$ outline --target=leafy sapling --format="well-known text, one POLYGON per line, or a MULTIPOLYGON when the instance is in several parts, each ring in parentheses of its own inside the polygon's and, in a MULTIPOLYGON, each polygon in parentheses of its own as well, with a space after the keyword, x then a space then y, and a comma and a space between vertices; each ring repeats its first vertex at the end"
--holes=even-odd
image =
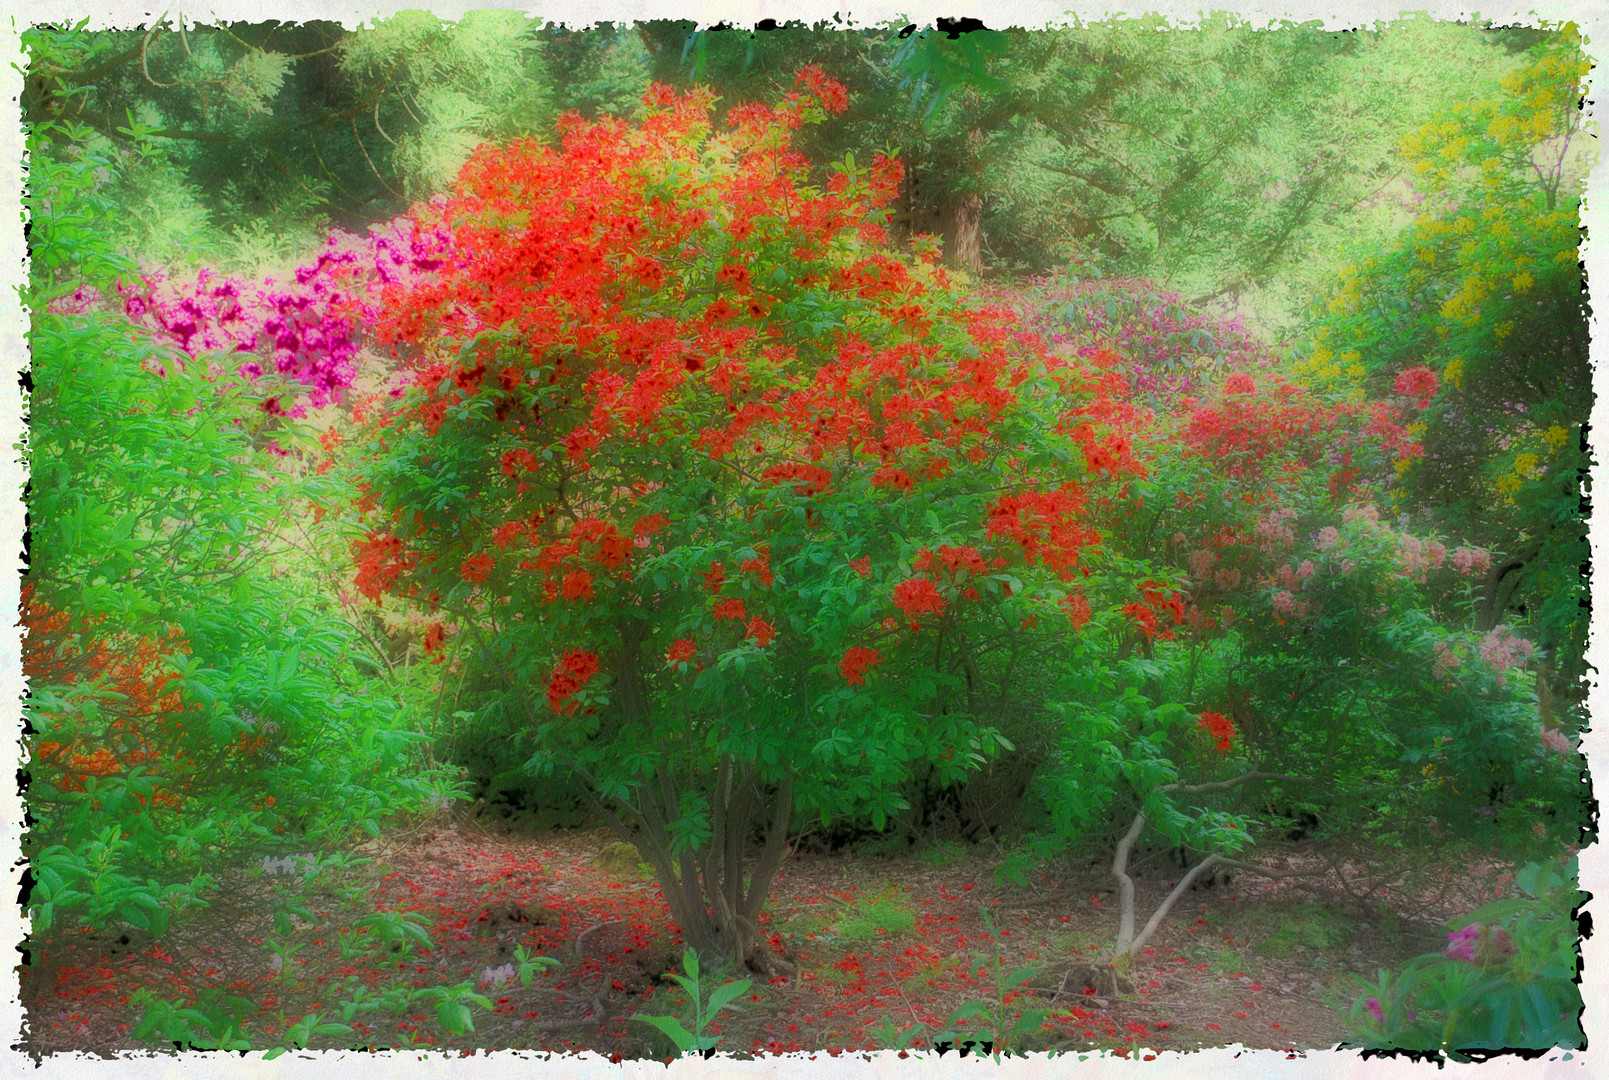
POLYGON ((707 1025, 737 998, 748 991, 753 980, 741 979, 726 983, 712 991, 707 1002, 702 999, 699 962, 696 950, 688 948, 684 955, 685 976, 674 974, 669 975, 687 992, 694 1009, 694 1028, 690 1033, 677 1016, 639 1016, 633 1018, 658 1028, 672 1040, 681 1054, 697 1053, 707 1058, 712 1057, 719 1042, 719 1036, 706 1034, 707 1025))

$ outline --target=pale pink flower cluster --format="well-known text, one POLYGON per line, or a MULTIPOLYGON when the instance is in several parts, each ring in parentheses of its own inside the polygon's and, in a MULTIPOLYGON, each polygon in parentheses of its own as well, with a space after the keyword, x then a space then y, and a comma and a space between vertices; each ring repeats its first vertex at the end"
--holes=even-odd
POLYGON ((1343 522, 1349 524, 1360 522, 1376 526, 1380 521, 1378 509, 1373 503, 1347 506, 1343 511, 1343 522))
POLYGON ((1275 580, 1280 587, 1287 590, 1296 591, 1303 587, 1315 572, 1315 566, 1311 560, 1305 560, 1296 568, 1288 564, 1282 565, 1276 573, 1275 580))
POLYGON ((1504 673, 1525 663, 1534 653, 1534 646, 1530 641, 1512 634, 1506 625, 1498 625, 1483 637, 1477 647, 1481 659, 1496 673, 1498 685, 1504 685, 1504 673))
POLYGON ((1281 507, 1256 522, 1255 531, 1262 540, 1262 546, 1265 551, 1272 551, 1278 547, 1289 548, 1294 541, 1294 531, 1288 523, 1297 516, 1296 511, 1288 507, 1281 507))
POLYGON ((1188 563, 1192 574, 1197 581, 1204 581, 1217 561, 1218 557, 1213 551, 1202 549, 1190 552, 1188 563))
POLYGON ((1338 528, 1334 526, 1325 526, 1319 530, 1316 539, 1316 546, 1319 551, 1326 552, 1336 547, 1340 542, 1340 534, 1338 528))
POLYGON ((1486 573, 1490 567, 1490 554, 1486 549, 1464 546, 1460 546, 1452 550, 1452 563, 1461 575, 1467 576, 1486 573))
POLYGON ((1541 743, 1549 750, 1562 755, 1567 755, 1575 749, 1569 738, 1556 728, 1550 727, 1544 727, 1541 731, 1541 743))
POLYGON ((1297 599, 1293 593, 1283 588, 1275 592, 1273 596, 1273 607, 1275 612, 1281 616, 1302 617, 1309 613, 1310 607, 1307 602, 1297 599))
POLYGON ((1447 554, 1446 546, 1436 541, 1424 541, 1410 534, 1398 534, 1398 575, 1417 581, 1423 581, 1428 571, 1439 569, 1445 561, 1447 554))

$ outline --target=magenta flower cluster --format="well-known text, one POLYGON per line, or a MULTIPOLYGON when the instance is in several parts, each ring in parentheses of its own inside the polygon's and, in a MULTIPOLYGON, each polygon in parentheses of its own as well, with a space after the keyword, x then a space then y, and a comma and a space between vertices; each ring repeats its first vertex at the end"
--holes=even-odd
POLYGON ((1476 922, 1446 934, 1448 943, 1444 950, 1447 957, 1465 962, 1476 963, 1505 959, 1517 950, 1510 933, 1500 927, 1488 927, 1476 922))
POLYGON ((1114 349, 1128 361, 1126 369, 1134 391, 1166 403, 1184 395, 1204 392, 1229 373, 1274 368, 1277 357, 1247 329, 1238 317, 1221 318, 1187 304, 1178 293, 1164 290, 1148 279, 1112 279, 1072 282, 1045 280, 1035 282, 1026 290, 996 297, 1014 306, 1021 317, 1053 345, 1083 346, 1093 344, 1114 349))
POLYGON ((387 286, 404 286, 439 269, 451 238, 444 228, 420 229, 405 217, 372 229, 366 238, 334 230, 314 260, 295 269, 289 280, 265 279, 255 285, 205 269, 185 279, 171 279, 157 272, 147 273, 139 283, 119 285, 127 317, 174 344, 188 358, 207 358, 216 375, 226 374, 230 357, 238 374, 253 383, 271 371, 301 389, 300 397, 287 409, 276 395, 265 400, 265 411, 294 416, 335 401, 356 376, 363 327, 375 323, 387 286))

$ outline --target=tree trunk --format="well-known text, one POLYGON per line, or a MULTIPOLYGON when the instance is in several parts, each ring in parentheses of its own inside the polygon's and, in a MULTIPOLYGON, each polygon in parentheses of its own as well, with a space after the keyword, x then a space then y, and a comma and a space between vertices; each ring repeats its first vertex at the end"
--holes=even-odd
POLYGON ((982 199, 980 194, 974 191, 961 194, 953 205, 951 236, 951 262, 955 267, 975 276, 981 275, 983 267, 981 217, 982 199))
POLYGON ((711 834, 699 849, 674 849, 667 816, 679 813, 679 796, 672 775, 663 772, 654 784, 643 784, 632 808, 643 829, 630 837, 653 868, 684 941, 701 953, 747 964, 751 969, 769 975, 791 973, 788 963, 769 949, 758 922, 772 884, 787 853, 786 838, 792 811, 791 782, 787 779, 767 793, 752 766, 724 755, 718 763, 715 787, 711 795, 711 834), (751 862, 749 838, 767 810, 769 819, 762 848, 751 862))

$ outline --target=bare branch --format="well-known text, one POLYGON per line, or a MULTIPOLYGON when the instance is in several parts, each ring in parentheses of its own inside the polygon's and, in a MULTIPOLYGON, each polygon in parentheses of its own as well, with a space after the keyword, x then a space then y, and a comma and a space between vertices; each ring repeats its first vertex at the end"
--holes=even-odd
POLYGON ((1122 954, 1130 951, 1134 936, 1134 882, 1127 872, 1127 866, 1129 855, 1146 822, 1145 812, 1141 809, 1136 815, 1129 829, 1120 842, 1115 853, 1111 872, 1118 881, 1120 890, 1120 916, 1118 936, 1115 953, 1122 954))
POLYGON ((1163 792, 1193 794, 1227 790, 1251 780, 1267 780, 1288 783, 1316 783, 1313 778, 1261 772, 1255 770, 1228 780, 1189 785, 1178 783, 1164 785, 1158 789, 1163 792))
POLYGON ((1209 855, 1190 870, 1179 882, 1153 913, 1143 929, 1124 951, 1131 957, 1141 949, 1156 931, 1181 895, 1186 892, 1201 874, 1222 860, 1221 856, 1215 853, 1209 855))

